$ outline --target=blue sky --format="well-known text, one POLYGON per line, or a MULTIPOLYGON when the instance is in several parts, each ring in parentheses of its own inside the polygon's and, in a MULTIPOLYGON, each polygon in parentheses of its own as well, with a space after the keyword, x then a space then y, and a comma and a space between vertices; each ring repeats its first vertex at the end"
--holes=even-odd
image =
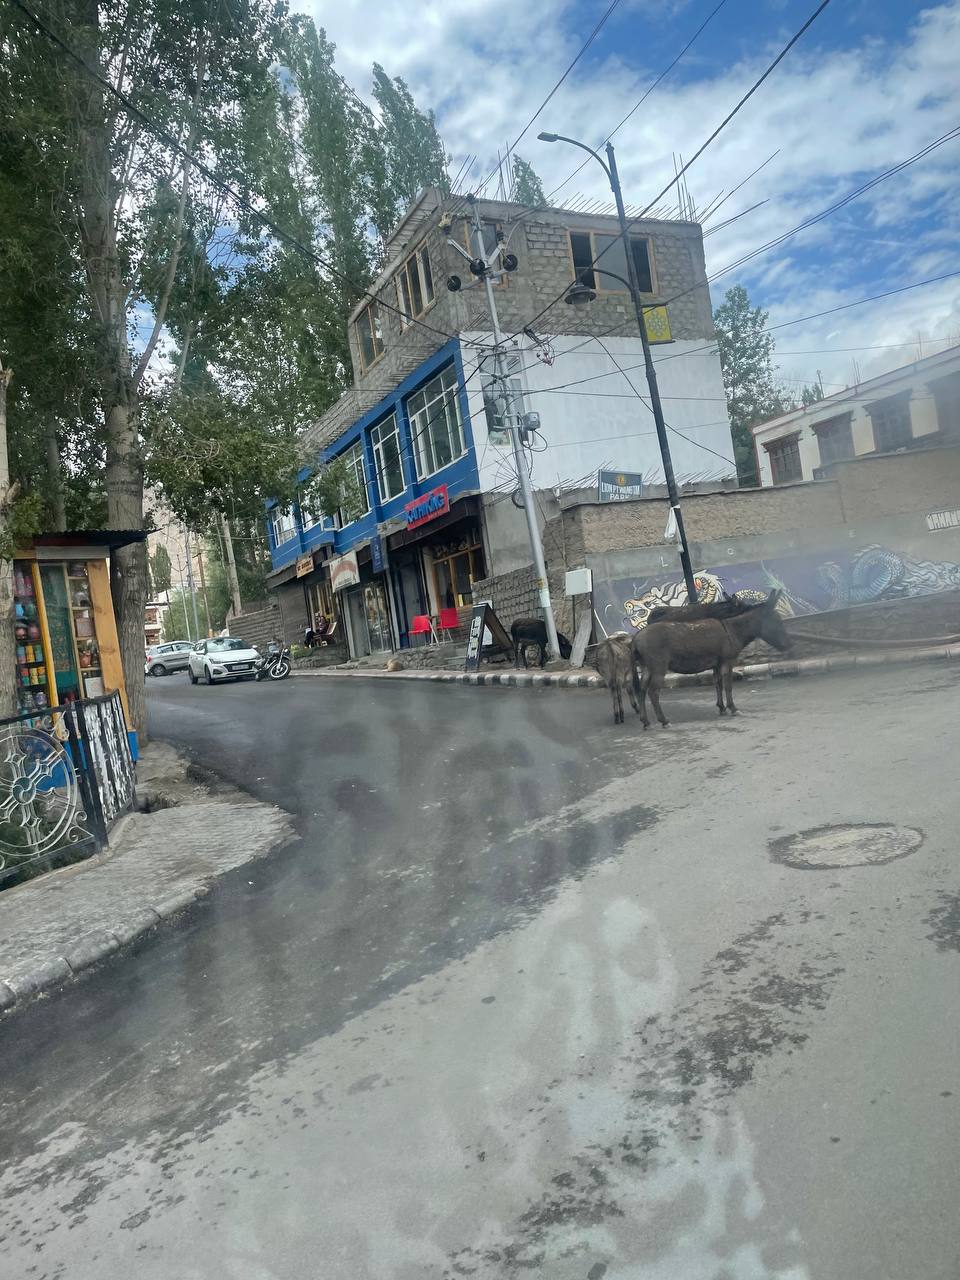
MULTIPOLYGON (((688 175, 691 196, 703 208, 778 148, 777 157, 725 205, 716 222, 763 199, 763 206, 705 240, 711 273, 793 226, 960 123, 960 0, 925 6, 902 0, 833 0, 817 22, 688 175)), ((455 171, 469 153, 480 153, 472 177, 477 181, 532 114, 605 9, 609 0, 454 0, 422 6, 383 0, 372 23, 369 0, 341 0, 331 6, 299 0, 338 46, 337 69, 367 98, 372 61, 406 78, 421 105, 434 107, 455 171)), ((956 175, 960 167, 960 141, 952 141, 816 227, 711 285, 716 306, 728 285, 742 282, 780 324, 886 289, 959 269, 956 175)), ((628 204, 644 205, 673 174, 673 152, 689 157, 816 5, 816 0, 727 0, 690 51, 614 139, 628 204)), ((596 146, 684 44, 718 0, 623 0, 602 33, 517 149, 536 165, 549 191, 580 162, 574 153, 535 141, 540 128, 575 135, 596 146)), ((925 355, 960 340, 960 277, 778 332, 778 361, 783 379, 811 382, 819 369, 828 388, 854 381, 854 359, 863 378, 914 359, 920 341, 925 355)), ((559 196, 606 195, 602 172, 590 165, 559 196)))

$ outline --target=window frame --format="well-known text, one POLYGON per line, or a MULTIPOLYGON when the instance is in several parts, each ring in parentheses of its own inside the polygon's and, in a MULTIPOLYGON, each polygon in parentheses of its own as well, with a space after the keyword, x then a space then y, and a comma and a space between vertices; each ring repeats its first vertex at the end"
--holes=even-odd
MULTIPOLYGON (((404 399, 404 409, 410 429, 416 478, 421 481, 453 464, 467 453, 468 446, 460 402, 460 382, 455 363, 451 362, 428 379, 404 399), (424 464, 423 438, 422 432, 440 413, 435 407, 442 396, 437 393, 427 402, 428 388, 451 377, 453 381, 452 387, 447 387, 442 394, 445 405, 452 400, 459 441, 459 452, 451 451, 451 457, 446 461, 428 468, 424 464), (427 412, 427 418, 422 428, 418 426, 415 419, 418 414, 427 412), (411 404, 419 398, 424 400, 423 409, 411 410, 411 404)), ((433 436, 430 436, 432 463, 436 464, 436 451, 433 445, 433 436)), ((447 424, 449 442, 449 418, 445 413, 444 417, 447 424)))
POLYGON ((867 413, 870 418, 874 444, 874 451, 878 453, 891 453, 911 448, 914 440, 912 417, 910 409, 911 390, 882 398, 867 405, 867 413), (906 425, 906 434, 897 444, 881 443, 880 434, 886 427, 885 419, 895 411, 905 415, 906 425))
MULTIPOLYGON (((598 276, 604 276, 603 266, 577 273, 573 244, 573 236, 588 236, 590 241, 590 262, 596 262, 599 252, 595 237, 600 236, 613 240, 617 239, 619 233, 579 228, 567 228, 568 252, 572 277, 574 281, 580 281, 583 275, 590 275, 593 281, 587 285, 599 294, 622 295, 629 293, 618 281, 614 282, 616 288, 607 288, 598 280, 598 276)), ((639 288, 641 296, 654 298, 659 295, 653 249, 652 236, 629 234, 627 238, 631 242, 641 242, 645 244, 650 289, 639 288)), ((624 278, 628 277, 627 270, 624 278)))
POLYGON ((397 271, 395 278, 395 286, 400 314, 401 329, 405 330, 432 308, 436 300, 436 291, 428 244, 425 239, 417 247, 403 262, 397 271), (413 278, 410 273, 411 267, 415 268, 417 285, 420 295, 421 305, 419 309, 413 309, 413 278))
POLYGON ((353 327, 356 338, 359 362, 362 371, 366 372, 383 356, 385 349, 385 340, 383 323, 379 313, 379 302, 375 299, 371 299, 354 320, 353 327), (360 325, 364 319, 369 327, 371 342, 371 349, 374 353, 373 358, 368 361, 365 354, 360 325), (376 349, 379 342, 379 351, 376 349))
POLYGON ((821 467, 837 462, 852 459, 855 455, 852 431, 852 413, 846 412, 811 425, 817 440, 821 467), (834 441, 841 436, 848 452, 834 452, 832 444, 825 454, 824 443, 834 441))
POLYGON ((370 498, 367 481, 367 462, 362 438, 355 441, 342 453, 337 455, 338 459, 343 461, 348 467, 354 465, 354 476, 360 486, 363 504, 363 508, 356 516, 349 520, 342 508, 338 508, 337 516, 339 517, 340 527, 343 528, 362 519, 369 514, 371 509, 370 498), (357 473, 356 461, 361 465, 357 473))
POLYGON ((403 442, 400 430, 400 420, 395 409, 370 428, 370 443, 374 461, 375 480, 380 501, 384 503, 391 501, 403 493, 407 483, 403 463, 403 442), (386 474, 384 442, 391 437, 396 439, 396 460, 399 471, 399 487, 387 493, 384 483, 386 474), (392 422, 392 430, 388 427, 392 422))
POLYGON ((272 536, 275 548, 280 548, 297 536, 298 530, 296 516, 292 506, 284 509, 278 505, 271 509, 269 515, 272 536), (281 529, 286 527, 290 528, 284 537, 280 537, 281 529))
POLYGON ((801 433, 797 431, 762 443, 763 448, 767 452, 770 463, 772 485, 776 486, 794 483, 799 483, 803 481, 802 461, 799 448, 801 433), (788 450, 796 457, 797 475, 777 475, 778 468, 782 467, 783 459, 782 454, 788 450))

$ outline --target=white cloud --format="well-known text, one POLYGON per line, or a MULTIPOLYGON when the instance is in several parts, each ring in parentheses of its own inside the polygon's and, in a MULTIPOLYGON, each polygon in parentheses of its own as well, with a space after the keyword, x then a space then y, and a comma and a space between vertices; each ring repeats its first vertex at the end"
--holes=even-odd
MULTIPOLYGON (((960 44, 960 0, 917 11, 898 42, 871 40, 850 48, 829 47, 857 38, 856 15, 838 6, 829 9, 689 173, 690 189, 701 208, 779 147, 778 156, 726 206, 717 222, 764 197, 768 203, 706 241, 708 269, 715 271, 820 210, 881 170, 906 157, 960 122, 960 79, 956 74, 956 51, 960 44)), ((335 8, 306 5, 338 47, 337 68, 366 96, 373 60, 407 79, 419 103, 433 107, 456 169, 467 154, 479 153, 474 182, 495 163, 497 148, 512 140, 578 49, 597 14, 557 0, 457 0, 416 10, 398 2, 379 8, 374 22, 367 2, 344 0, 335 8)), ((729 284, 742 280, 777 323, 948 270, 957 260, 958 227, 953 195, 960 143, 953 141, 818 226, 713 285, 715 303, 729 284)), ((776 15, 782 28, 746 60, 697 76, 696 46, 686 61, 683 81, 667 79, 615 139, 627 203, 643 205, 673 176, 673 152, 689 157, 781 46, 796 18, 776 15)), ((660 70, 610 56, 578 66, 519 147, 539 170, 547 190, 566 177, 582 157, 568 148, 536 142, 541 127, 573 134, 596 146, 660 70)), ((782 331, 777 337, 781 352, 817 347, 853 347, 960 335, 960 279, 782 331)), ((819 366, 826 382, 852 380, 851 355, 840 351, 807 357, 780 356, 783 373, 811 380, 819 366)), ((561 200, 580 192, 606 198, 604 175, 591 163, 563 191, 561 200)), ((910 351, 867 351, 857 356, 864 377, 912 358, 910 351)), ((665 9, 660 0, 635 4, 636 22, 655 24, 665 9)))

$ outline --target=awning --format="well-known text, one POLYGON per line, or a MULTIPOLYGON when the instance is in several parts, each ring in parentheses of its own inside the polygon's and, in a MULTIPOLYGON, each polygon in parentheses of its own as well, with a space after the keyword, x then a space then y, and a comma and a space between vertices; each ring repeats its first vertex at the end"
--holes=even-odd
POLYGON ((150 530, 127 530, 99 529, 97 530, 72 530, 60 532, 46 532, 35 535, 31 540, 32 545, 36 547, 61 546, 65 548, 83 547, 103 547, 109 550, 115 550, 134 543, 144 541, 149 537, 150 530))

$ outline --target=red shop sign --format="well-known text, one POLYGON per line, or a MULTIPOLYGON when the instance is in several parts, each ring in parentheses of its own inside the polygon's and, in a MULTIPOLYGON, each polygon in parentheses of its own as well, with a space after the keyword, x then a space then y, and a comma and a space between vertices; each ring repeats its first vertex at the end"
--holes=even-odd
POLYGON ((448 513, 450 509, 448 487, 444 483, 405 505, 404 510, 406 522, 406 528, 410 530, 448 513))

